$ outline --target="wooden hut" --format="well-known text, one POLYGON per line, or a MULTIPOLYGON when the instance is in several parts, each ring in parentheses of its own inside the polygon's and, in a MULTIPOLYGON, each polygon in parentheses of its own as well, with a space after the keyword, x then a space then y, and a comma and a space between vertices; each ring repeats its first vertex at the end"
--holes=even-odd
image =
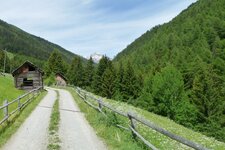
POLYGON ((56 73, 56 78, 55 76, 56 81, 56 85, 59 86, 66 86, 67 84, 67 78, 66 80, 65 76, 62 76, 64 75, 60 73, 56 73))
POLYGON ((26 62, 12 72, 12 74, 14 78, 15 87, 19 89, 26 89, 24 90, 34 89, 38 87, 43 87, 43 78, 44 72, 39 68, 32 63, 28 61, 26 61, 26 62))

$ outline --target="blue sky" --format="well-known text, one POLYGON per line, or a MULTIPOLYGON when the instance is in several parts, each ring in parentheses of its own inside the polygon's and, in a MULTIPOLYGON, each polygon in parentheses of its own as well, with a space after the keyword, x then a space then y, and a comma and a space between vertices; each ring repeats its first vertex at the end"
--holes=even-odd
POLYGON ((80 55, 87 57, 91 54, 96 52, 101 54, 105 54, 112 58, 119 52, 123 50, 129 44, 148 30, 155 26, 169 21, 196 0, 39 0, 35 1, 27 0, 7 0, 0 3, 0 19, 17 26, 22 29, 30 33, 44 38, 63 47, 68 50, 80 55))

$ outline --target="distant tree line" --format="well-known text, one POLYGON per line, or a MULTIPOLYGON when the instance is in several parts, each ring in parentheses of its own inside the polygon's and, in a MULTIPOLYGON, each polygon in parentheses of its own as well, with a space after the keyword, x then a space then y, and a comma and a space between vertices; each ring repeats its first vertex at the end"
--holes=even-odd
POLYGON ((121 100, 122 101, 131 103, 140 96, 143 84, 143 80, 141 76, 137 76, 134 71, 130 63, 127 63, 124 67, 121 63, 118 68, 114 66, 112 62, 108 57, 104 56, 100 61, 98 65, 94 64, 94 63, 91 57, 85 64, 80 57, 74 57, 74 58, 71 64, 67 64, 62 58, 61 54, 57 51, 54 51, 49 58, 45 68, 46 76, 46 84, 50 85, 54 83, 54 78, 55 74, 59 72, 63 74, 67 77, 69 83, 76 86, 80 87, 99 95, 104 97, 121 100))

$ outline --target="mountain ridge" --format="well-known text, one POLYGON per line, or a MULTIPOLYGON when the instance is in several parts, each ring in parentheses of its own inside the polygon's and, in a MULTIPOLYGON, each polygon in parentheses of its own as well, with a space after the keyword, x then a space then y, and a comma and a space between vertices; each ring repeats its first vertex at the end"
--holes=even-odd
POLYGON ((83 57, 73 53, 56 44, 49 41, 43 38, 36 36, 25 31, 17 27, 2 20, 0 20, 0 49, 4 50, 5 49, 10 52, 14 53, 28 56, 42 60, 47 60, 50 55, 52 51, 57 50, 62 54, 64 58, 67 62, 71 62, 74 56, 76 56, 80 57, 84 59, 83 57))

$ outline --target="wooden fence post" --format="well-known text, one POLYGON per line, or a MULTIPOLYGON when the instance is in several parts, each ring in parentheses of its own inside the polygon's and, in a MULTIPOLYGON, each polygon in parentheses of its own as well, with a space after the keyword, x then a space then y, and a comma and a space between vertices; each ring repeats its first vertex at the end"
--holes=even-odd
POLYGON ((20 103, 21 97, 19 97, 18 100, 18 110, 21 111, 21 101, 20 103))
MULTIPOLYGON (((132 117, 132 115, 129 111, 127 115, 130 120, 131 126, 135 131, 135 123, 132 117)), ((132 131, 133 138, 136 139, 136 134, 132 131)))
POLYGON ((84 95, 84 99, 87 100, 87 96, 85 92, 84 95))
POLYGON ((7 118, 8 118, 8 100, 5 100, 4 102, 4 106, 6 106, 4 109, 4 117, 7 118))
POLYGON ((101 112, 102 108, 102 103, 101 99, 98 99, 99 109, 101 112))
POLYGON ((35 94, 36 90, 34 90, 33 92, 32 90, 33 97, 32 98, 36 97, 35 96, 35 94))

